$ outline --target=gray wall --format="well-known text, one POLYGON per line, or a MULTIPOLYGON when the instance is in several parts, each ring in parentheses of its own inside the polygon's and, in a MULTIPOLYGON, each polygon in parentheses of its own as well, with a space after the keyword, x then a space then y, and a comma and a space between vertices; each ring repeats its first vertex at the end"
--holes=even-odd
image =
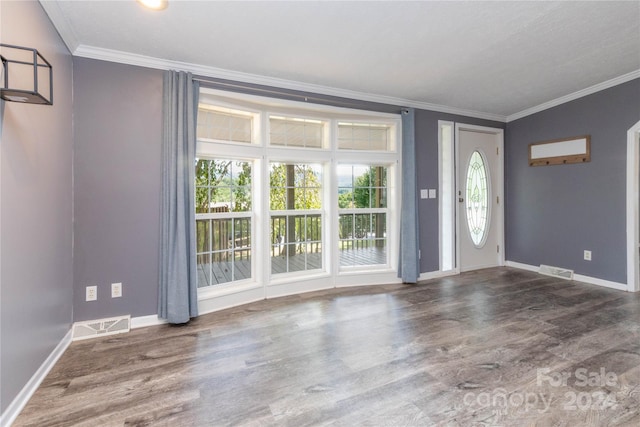
MULTIPOLYGON (((162 71, 74 57, 75 125, 75 236, 74 317, 76 321, 126 314, 137 316, 156 314, 159 225, 161 109, 162 71), (98 301, 84 302, 85 287, 89 285, 98 285, 98 301), (111 282, 123 282, 124 294, 122 298, 110 299, 111 282)), ((502 123, 422 110, 416 111, 416 132, 419 188, 438 188, 438 119, 463 123, 504 128, 502 123)), ((420 200, 420 242, 422 254, 421 272, 437 271, 439 267, 438 216, 437 199, 420 200)), ((370 105, 366 102, 352 101, 350 107, 386 111, 398 110, 393 106, 370 105)), ((344 105, 345 100, 320 97, 327 103, 344 105)))
MULTIPOLYGON (((2 2, 1 39, 5 43, 37 47, 54 66, 54 107, 1 102, 0 283, 1 332, 0 367, 1 382, 0 409, 4 411, 75 321, 127 314, 138 316, 156 314, 161 163, 161 123, 162 71, 71 57, 38 2, 2 2), (84 302, 86 285, 98 285, 98 302, 84 302), (123 282, 123 298, 110 299, 111 282, 123 282)), ((535 265, 546 263, 575 269, 577 273, 625 283, 625 178, 626 130, 640 118, 640 79, 507 124, 506 129, 506 255, 509 260, 535 265), (526 165, 528 143, 583 134, 592 135, 592 162, 588 164, 533 168, 526 165), (593 250, 592 262, 581 261, 583 248, 593 250)), ((418 109, 416 116, 418 188, 438 188, 437 120, 504 128, 500 123, 418 109)), ((421 272, 438 270, 438 199, 420 200, 421 272)))
MULTIPOLYGON (((626 153, 626 131, 638 118, 637 103, 633 103, 639 85, 635 81, 508 124, 425 110, 416 110, 416 136, 419 188, 438 188, 438 120, 506 129, 506 259, 535 265, 546 263, 573 268, 579 273, 621 282, 625 281, 624 248, 624 160, 626 153), (526 160, 527 145, 531 142, 586 133, 592 134, 593 161, 588 165, 536 168, 528 168, 526 160), (591 249, 595 260, 581 268, 582 249, 591 249), (605 202, 593 205, 594 189, 599 189, 605 202), (550 199, 541 201, 541 191, 550 199), (577 220, 565 214, 580 215, 577 220), (575 262, 565 261, 570 255, 575 262), (581 174, 568 173, 577 169, 581 174), (575 242, 578 237, 586 242, 575 242)), ((155 314, 157 293, 161 115, 162 71, 76 57, 74 61, 75 119, 76 145, 74 161, 75 173, 75 234, 74 317, 76 321, 129 313, 135 316, 155 314), (84 302, 84 287, 98 285, 98 302, 84 302), (111 282, 124 282, 124 297, 110 299, 111 282)), ((438 221, 438 199, 419 199, 420 221, 421 272, 437 271, 439 266, 438 221)))
POLYGON ((1 164, 0 169, 0 249, 1 253, 0 264, 0 332, 2 343, 0 353, 0 409, 3 413, 27 382, 69 330, 72 319, 72 58, 38 2, 3 2, 0 26, 0 39, 4 43, 36 48, 52 63, 54 78, 54 106, 47 106, 0 101, 1 164))
POLYGON ((573 269, 575 273, 626 284, 626 198, 626 131, 640 119, 640 78, 626 83, 509 123, 507 127, 506 148, 506 254, 508 260, 534 265, 546 264, 573 269), (528 167, 528 144, 552 139, 577 136, 591 134, 591 163, 537 167, 528 167), (583 261, 583 250, 592 250, 592 261, 583 261))
POLYGON ((74 124, 75 138, 74 167, 75 192, 74 197, 75 232, 74 241, 74 320, 79 321, 126 314, 137 316, 151 315, 157 313, 158 256, 161 170, 162 94, 162 71, 88 59, 74 58, 74 124), (98 286, 97 301, 85 302, 85 288, 88 284, 98 286), (111 283, 123 282, 123 297, 111 299, 111 283))
MULTIPOLYGON (((438 120, 504 129, 505 123, 427 110, 416 110, 416 148, 418 192, 423 188, 438 188, 439 183, 438 176, 439 171, 438 150, 438 120)), ((221 79, 205 79, 210 82, 207 86, 222 90, 228 90, 255 95, 270 96, 278 96, 279 98, 303 102, 310 100, 315 103, 342 107, 399 114, 402 107, 385 104, 356 100, 284 89, 277 89, 278 95, 274 95, 273 88, 254 84, 233 82, 221 79)), ((419 243, 421 252, 420 271, 425 272, 439 271, 439 219, 438 198, 435 199, 419 199, 420 235, 419 243)))
MULTIPOLYGON (((433 188, 437 189, 439 184, 438 155, 438 120, 474 125, 505 129, 505 123, 498 122, 424 110, 416 110, 416 152, 418 189, 433 188)), ((438 205, 440 194, 437 199, 419 199, 420 237, 421 261, 420 259, 421 272, 431 272, 439 270, 439 210, 438 205)))

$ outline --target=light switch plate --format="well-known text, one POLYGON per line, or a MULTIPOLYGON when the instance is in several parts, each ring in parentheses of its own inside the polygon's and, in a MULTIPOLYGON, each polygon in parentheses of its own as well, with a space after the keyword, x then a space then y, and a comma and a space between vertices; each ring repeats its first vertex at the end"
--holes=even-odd
POLYGON ((429 189, 428 191, 428 195, 430 199, 436 198, 436 189, 429 189))
POLYGON ((429 190, 425 189, 421 189, 421 199, 425 199, 429 198, 429 190))

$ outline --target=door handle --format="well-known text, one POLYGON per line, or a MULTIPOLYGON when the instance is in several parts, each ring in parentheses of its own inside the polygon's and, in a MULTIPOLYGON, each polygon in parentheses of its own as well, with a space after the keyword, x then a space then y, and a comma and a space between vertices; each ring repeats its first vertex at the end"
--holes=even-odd
POLYGON ((464 199, 460 197, 459 200, 460 203, 464 202, 464 199))

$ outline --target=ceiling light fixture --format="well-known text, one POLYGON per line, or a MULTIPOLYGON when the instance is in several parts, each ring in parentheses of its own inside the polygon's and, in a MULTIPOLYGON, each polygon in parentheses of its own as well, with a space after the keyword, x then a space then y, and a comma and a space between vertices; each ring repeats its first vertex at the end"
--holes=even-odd
POLYGON ((139 3, 148 8, 154 10, 162 10, 168 7, 168 0, 137 0, 139 3))

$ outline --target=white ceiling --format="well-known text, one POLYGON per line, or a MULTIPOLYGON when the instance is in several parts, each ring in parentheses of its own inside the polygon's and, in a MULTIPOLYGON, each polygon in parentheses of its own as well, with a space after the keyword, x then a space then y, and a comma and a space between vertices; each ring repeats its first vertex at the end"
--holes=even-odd
POLYGON ((159 12, 146 10, 135 1, 40 1, 73 53, 80 56, 99 57, 103 49, 198 65, 205 74, 232 76, 239 71, 238 79, 272 81, 288 87, 306 87, 327 93, 343 93, 364 99, 395 98, 421 104, 430 104, 506 118, 551 101, 622 76, 640 76, 640 1, 613 2, 573 1, 534 2, 338 1, 169 1, 169 8, 159 12))

